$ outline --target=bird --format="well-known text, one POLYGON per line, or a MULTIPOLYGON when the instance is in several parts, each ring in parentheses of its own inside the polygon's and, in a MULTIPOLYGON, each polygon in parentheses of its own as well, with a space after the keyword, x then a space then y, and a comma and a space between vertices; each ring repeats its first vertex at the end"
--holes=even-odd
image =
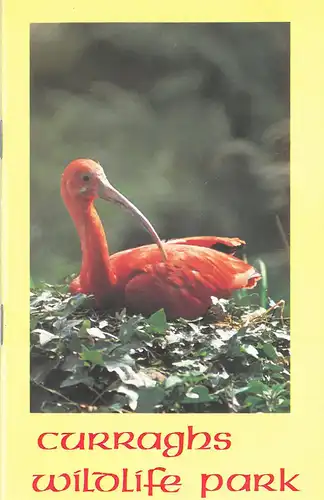
POLYGON ((205 315, 212 304, 212 297, 229 298, 235 290, 245 288, 250 289, 255 287, 261 276, 252 266, 233 255, 246 244, 242 239, 212 236, 180 238, 166 241, 161 239, 150 221, 122 194, 109 182, 101 165, 94 160, 80 158, 72 161, 65 167, 61 180, 61 196, 73 222, 80 239, 82 259, 79 275, 69 283, 72 296, 80 293, 94 296, 96 308, 111 310, 116 312, 124 308, 132 314, 140 314, 147 317, 156 312, 163 309, 168 320, 184 319, 193 320, 205 315), (99 198, 117 204, 136 216, 152 237, 153 243, 125 250, 109 255, 108 245, 105 232, 94 203, 99 198))

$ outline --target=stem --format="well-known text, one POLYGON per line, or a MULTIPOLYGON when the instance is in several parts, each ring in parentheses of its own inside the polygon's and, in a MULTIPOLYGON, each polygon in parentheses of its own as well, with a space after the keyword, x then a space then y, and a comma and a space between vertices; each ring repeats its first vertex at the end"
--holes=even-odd
POLYGON ((257 259, 256 262, 258 265, 260 269, 261 277, 262 275, 260 294, 260 306, 266 309, 268 304, 268 286, 267 269, 265 264, 261 259, 257 259))
POLYGON ((279 216, 280 215, 276 214, 276 224, 278 228, 280 234, 285 248, 288 256, 288 261, 290 258, 290 247, 289 242, 287 236, 285 232, 279 216))

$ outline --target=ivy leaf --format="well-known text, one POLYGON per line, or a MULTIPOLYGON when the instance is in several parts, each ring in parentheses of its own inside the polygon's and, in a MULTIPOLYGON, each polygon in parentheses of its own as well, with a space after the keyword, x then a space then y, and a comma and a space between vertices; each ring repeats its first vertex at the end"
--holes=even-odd
POLYGON ((164 385, 166 389, 169 389, 177 385, 182 384, 182 380, 179 376, 175 375, 171 375, 165 380, 164 385))
POLYGON ((64 388, 74 386, 79 384, 83 384, 89 386, 89 387, 93 386, 95 380, 91 377, 87 376, 83 374, 72 374, 63 381, 60 385, 61 388, 64 388))
POLYGON ((98 338, 105 339, 106 337, 104 333, 104 332, 101 331, 100 328, 97 327, 87 328, 87 332, 91 337, 96 338, 98 338))
POLYGON ((242 345, 241 350, 246 353, 255 358, 255 359, 259 359, 259 353, 257 349, 254 346, 250 345, 242 345))
POLYGON ((278 353, 277 353, 275 348, 274 347, 271 343, 267 343, 263 344, 262 348, 267 357, 274 361, 274 360, 278 359, 278 353))
POLYGON ((162 402, 165 396, 165 393, 163 389, 159 387, 152 388, 142 388, 138 390, 138 402, 136 410, 137 413, 152 413, 154 410, 156 405, 162 402))
POLYGON ((182 403, 187 404, 203 403, 207 403, 215 400, 214 399, 214 398, 210 396, 208 389, 204 386, 197 386, 187 392, 185 397, 182 401, 182 403))
POLYGON ((136 329, 134 328, 136 323, 138 322, 138 318, 134 317, 132 317, 128 319, 128 321, 121 324, 119 332, 119 337, 120 341, 124 344, 127 344, 132 338, 135 333, 136 329))
POLYGON ((41 346, 43 346, 48 343, 52 340, 58 338, 58 336, 51 333, 45 330, 41 329, 36 329, 32 332, 34 333, 38 333, 39 335, 39 342, 41 346))
POLYGON ((80 355, 80 359, 81 359, 85 362, 89 362, 93 365, 105 366, 104 365, 104 361, 103 356, 101 351, 95 350, 87 349, 83 347, 83 351, 80 355))
POLYGON ((154 333, 163 334, 165 333, 168 328, 168 326, 165 313, 163 309, 160 309, 160 310, 151 315, 148 319, 147 322, 154 333))

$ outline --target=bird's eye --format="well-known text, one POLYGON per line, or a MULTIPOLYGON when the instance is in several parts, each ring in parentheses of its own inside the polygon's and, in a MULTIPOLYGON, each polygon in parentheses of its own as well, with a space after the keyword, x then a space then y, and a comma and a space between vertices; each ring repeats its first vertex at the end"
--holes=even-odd
POLYGON ((82 178, 83 181, 88 182, 90 180, 90 176, 88 175, 83 175, 82 178))

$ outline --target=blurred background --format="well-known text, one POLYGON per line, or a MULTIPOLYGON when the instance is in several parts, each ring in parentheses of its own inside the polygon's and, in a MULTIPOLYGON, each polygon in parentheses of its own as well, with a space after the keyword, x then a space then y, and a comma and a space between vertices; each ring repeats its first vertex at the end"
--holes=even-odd
MULTIPOLYGON (((289 299, 289 261, 284 241, 289 239, 289 101, 290 85, 289 76, 290 36, 288 23, 182 24, 153 24, 33 24, 31 29, 31 275, 34 281, 61 282, 65 276, 79 270, 81 258, 78 236, 60 197, 60 180, 63 169, 75 157, 88 157, 100 162, 112 183, 144 212, 156 228, 161 238, 202 235, 237 236, 247 241, 246 253, 250 262, 262 257, 268 268, 270 297, 289 299)), ((134 218, 105 202, 98 201, 97 207, 105 227, 111 253, 150 242, 150 238, 134 218)))

